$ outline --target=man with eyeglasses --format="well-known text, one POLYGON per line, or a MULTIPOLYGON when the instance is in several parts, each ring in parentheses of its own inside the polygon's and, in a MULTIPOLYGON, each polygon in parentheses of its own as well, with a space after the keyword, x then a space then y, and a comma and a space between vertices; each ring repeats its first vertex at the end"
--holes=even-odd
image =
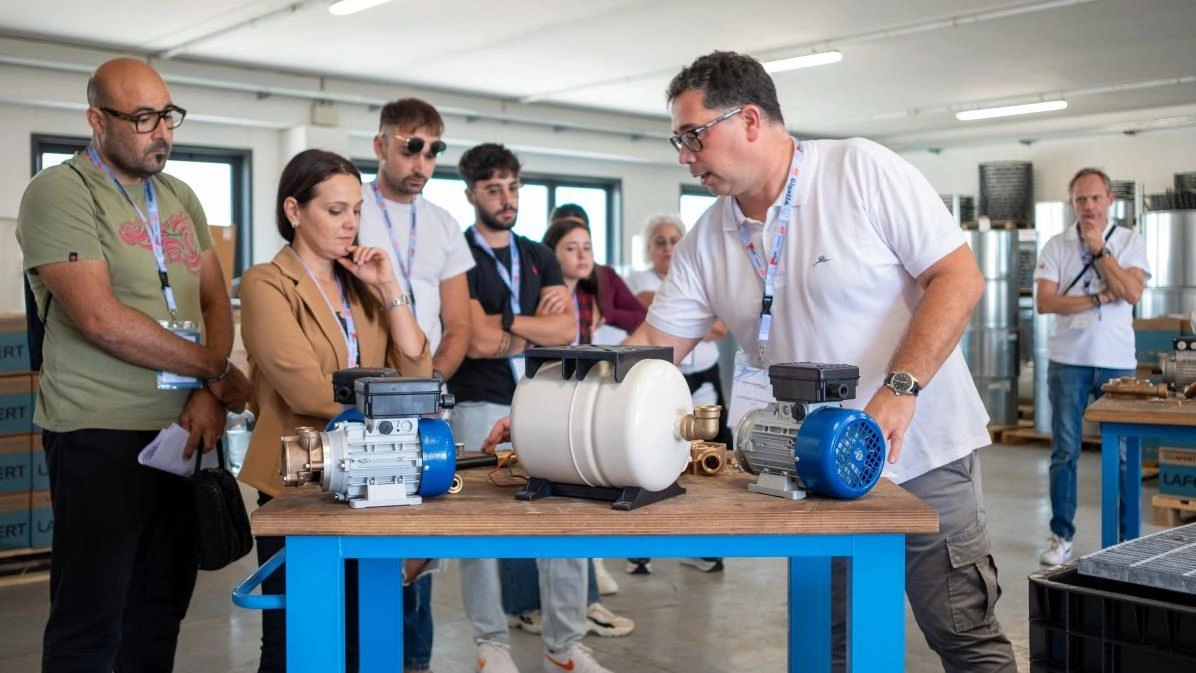
POLYGON ((45 324, 44 359, 34 421, 42 427, 54 518, 50 589, 51 608, 43 642, 42 672, 170 671, 181 621, 186 614, 197 573, 188 491, 181 476, 139 464, 137 455, 164 429, 176 422, 188 433, 185 446, 161 446, 194 461, 214 447, 225 428, 226 410, 242 411, 250 389, 244 375, 228 361, 233 337, 230 302, 202 207, 189 186, 163 172, 177 127, 187 113, 173 104, 164 81, 151 67, 137 60, 120 58, 99 65, 88 82, 86 120, 92 131, 91 146, 63 164, 42 171, 29 183, 20 205, 17 234, 27 275, 45 324))
MULTIPOLYGON (((379 131, 373 142, 379 167, 376 179, 362 185, 362 207, 359 234, 361 244, 389 250, 391 262, 412 303, 418 323, 428 338, 435 376, 445 381, 454 375, 466 353, 470 334, 470 297, 465 273, 475 265, 458 222, 443 208, 428 201, 421 195, 447 145, 442 140, 444 121, 434 106, 420 99, 406 98, 388 102, 380 111, 379 131)), ((432 579, 428 574, 404 588, 404 670, 410 672, 429 670, 433 640, 431 601, 432 579)))
MULTIPOLYGON (((1013 651, 993 613, 1000 592, 984 519, 977 449, 990 443, 986 414, 957 344, 985 285, 962 234, 932 187, 918 171, 889 150, 867 140, 794 140, 785 127, 773 81, 755 58, 717 51, 697 59, 674 78, 667 89, 680 163, 718 198, 675 249, 669 272, 653 301, 646 323, 628 342, 671 346, 679 363, 720 318, 745 352, 736 368, 731 422, 752 404, 741 397, 746 379, 767 390, 767 366, 792 361, 835 362, 859 365, 861 397, 855 401, 876 419, 890 445, 886 475, 937 509, 941 523, 938 535, 907 536, 906 590, 920 628, 948 671, 1015 671, 1013 651)), ((836 563, 835 658, 840 669, 844 659, 844 564, 836 563)))
MULTIPOLYGON (((523 352, 530 345, 555 346, 571 344, 577 331, 573 304, 565 286, 562 270, 554 252, 542 244, 513 233, 518 214, 521 162, 503 145, 488 142, 465 151, 458 164, 458 172, 466 184, 466 197, 475 210, 476 219, 465 235, 476 264, 467 274, 471 301, 472 329, 468 354, 448 386, 458 402, 450 419, 455 438, 469 449, 479 449, 495 422, 509 414, 511 401, 524 368, 523 352)), ((611 673, 596 662, 581 640, 588 628, 586 617, 587 559, 537 559, 541 592, 542 636, 546 649, 542 670, 578 673, 611 673)), ((497 559, 460 559, 461 592, 465 611, 473 626, 477 673, 519 673, 510 653, 508 621, 502 607, 497 559)))
MULTIPOLYGON (((1049 239, 1042 249, 1034 275, 1037 312, 1057 315, 1049 343, 1048 396, 1051 407, 1052 452, 1048 478, 1051 507, 1049 546, 1039 557, 1043 565, 1059 565, 1072 559, 1077 494, 1076 467, 1080 455, 1083 417, 1090 398, 1101 398, 1100 386, 1111 378, 1134 376, 1136 368, 1133 306, 1140 298, 1150 272, 1144 240, 1138 232, 1109 221, 1108 212, 1114 197, 1109 177, 1100 169, 1082 168, 1069 183, 1069 199, 1076 217, 1075 225, 1049 239)), ((1125 534, 1125 512, 1122 506, 1119 535, 1125 534)), ((1126 477, 1123 455, 1120 476, 1126 477)))

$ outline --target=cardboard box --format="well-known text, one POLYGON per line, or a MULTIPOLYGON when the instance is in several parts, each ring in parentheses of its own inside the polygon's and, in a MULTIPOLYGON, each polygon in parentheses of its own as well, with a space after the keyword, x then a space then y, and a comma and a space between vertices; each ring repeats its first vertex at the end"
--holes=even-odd
POLYGON ((0 436, 30 434, 33 430, 32 420, 34 407, 33 384, 33 378, 29 373, 0 377, 0 436))
POLYGON ((50 494, 47 489, 46 491, 35 491, 30 494, 29 516, 30 520, 30 546, 35 548, 52 546, 53 516, 50 494))
POLYGON ((30 368, 30 362, 28 349, 26 317, 24 313, 6 312, 0 314, 0 372, 27 372, 30 368))
POLYGON ((17 435, 8 437, 0 437, 0 493, 17 493, 29 491, 32 487, 32 474, 31 435, 17 435))
POLYGON ((31 436, 31 473, 32 481, 31 486, 32 490, 49 490, 49 483, 48 468, 46 462, 46 455, 43 446, 42 434, 36 433, 31 436))
POLYGON ((0 550, 29 548, 30 544, 30 492, 25 493, 0 495, 0 550))
POLYGON ((1159 493, 1164 494, 1185 497, 1196 497, 1196 450, 1170 447, 1159 447, 1159 493))
POLYGON ((1192 333, 1192 328, 1189 318, 1177 316, 1145 319, 1134 319, 1133 324, 1135 343, 1136 358, 1139 365, 1146 365, 1157 368, 1160 356, 1173 352, 1173 338, 1192 333))

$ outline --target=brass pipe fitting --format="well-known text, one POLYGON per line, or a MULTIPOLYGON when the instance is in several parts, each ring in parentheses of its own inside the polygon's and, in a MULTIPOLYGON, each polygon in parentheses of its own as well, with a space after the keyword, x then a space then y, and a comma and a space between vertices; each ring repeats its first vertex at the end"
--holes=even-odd
POLYGON ((459 474, 455 473, 450 486, 447 491, 450 494, 456 494, 462 491, 464 484, 463 479, 459 474))
POLYGON ((695 407, 693 413, 679 419, 677 432, 680 437, 688 441, 710 440, 718 434, 722 406, 716 405, 702 405, 695 407))
POLYGON ((702 476, 711 476, 720 473, 726 465, 726 446, 721 443, 698 441, 692 441, 691 446, 691 453, 688 471, 692 474, 702 476))
POLYGON ((282 461, 280 471, 285 487, 297 487, 307 483, 319 481, 324 465, 324 452, 320 434, 314 427, 296 427, 296 435, 282 436, 280 444, 282 461))

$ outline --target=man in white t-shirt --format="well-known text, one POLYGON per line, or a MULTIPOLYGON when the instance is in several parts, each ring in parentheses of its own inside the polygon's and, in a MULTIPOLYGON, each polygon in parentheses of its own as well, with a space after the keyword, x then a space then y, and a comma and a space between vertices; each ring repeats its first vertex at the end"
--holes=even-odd
MULTIPOLYGON (((674 78, 667 91, 680 161, 718 199, 680 243, 646 320, 628 342, 672 346, 679 363, 720 318, 760 371, 775 363, 802 361, 855 364, 860 370, 858 405, 876 420, 890 445, 886 475, 935 508, 941 517, 939 534, 907 536, 906 589, 916 620, 947 671, 1016 671, 1012 648, 993 613, 999 590, 984 517, 977 449, 988 444, 987 416, 957 344, 984 289, 983 279, 963 236, 932 187, 916 169, 885 148, 864 139, 796 142, 786 131, 773 82, 757 60, 734 53, 716 52, 698 59, 674 78)), ((836 600, 835 660, 844 658, 842 604, 836 600)))
POLYGON ((475 264, 463 234, 463 227, 443 208, 423 199, 421 192, 434 172, 438 158, 447 147, 441 139, 445 127, 441 116, 433 106, 419 99, 407 98, 389 102, 380 112, 380 130, 374 141, 374 150, 379 162, 377 179, 362 186, 363 198, 359 237, 362 245, 380 247, 388 252, 398 277, 413 300, 417 320, 427 336, 433 354, 433 369, 444 379, 451 377, 464 359, 470 337, 469 294, 466 273, 475 264))
MULTIPOLYGON (((444 209, 425 200, 420 194, 435 170, 437 159, 445 151, 443 119, 435 108, 425 101, 408 97, 387 103, 380 112, 380 130, 373 143, 380 166, 376 180, 362 185, 363 198, 359 234, 360 245, 378 247, 388 252, 396 273, 413 303, 417 321, 429 340, 435 374, 443 380, 452 376, 465 356, 471 333, 467 271, 475 265, 459 223, 444 209)), ((431 576, 425 576, 404 588, 404 670, 411 673, 430 669, 433 629, 431 610, 431 576)))
POLYGON ((1050 239, 1044 246, 1035 271, 1037 312, 1057 315, 1049 344, 1048 395, 1052 410, 1052 454, 1049 474, 1052 515, 1050 522, 1050 546, 1039 558, 1044 565, 1061 564, 1071 559, 1076 507, 1076 464, 1080 454, 1083 415, 1090 397, 1102 397, 1101 384, 1111 378, 1134 375, 1136 367, 1133 310, 1150 275, 1144 241, 1137 232, 1108 221, 1108 210, 1114 201, 1109 176, 1096 168, 1084 168, 1069 182, 1069 198, 1077 219, 1076 224, 1050 239))

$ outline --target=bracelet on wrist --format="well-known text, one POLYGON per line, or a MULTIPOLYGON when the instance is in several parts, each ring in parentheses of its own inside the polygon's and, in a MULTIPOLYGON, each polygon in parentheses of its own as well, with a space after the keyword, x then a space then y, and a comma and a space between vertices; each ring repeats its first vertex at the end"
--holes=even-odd
POLYGON ((208 379, 208 384, 218 384, 228 376, 228 372, 232 371, 232 360, 225 358, 225 371, 215 375, 215 377, 208 379))
POLYGON ((399 296, 392 298, 386 306, 386 311, 389 312, 401 306, 412 304, 409 294, 400 294, 399 296))

